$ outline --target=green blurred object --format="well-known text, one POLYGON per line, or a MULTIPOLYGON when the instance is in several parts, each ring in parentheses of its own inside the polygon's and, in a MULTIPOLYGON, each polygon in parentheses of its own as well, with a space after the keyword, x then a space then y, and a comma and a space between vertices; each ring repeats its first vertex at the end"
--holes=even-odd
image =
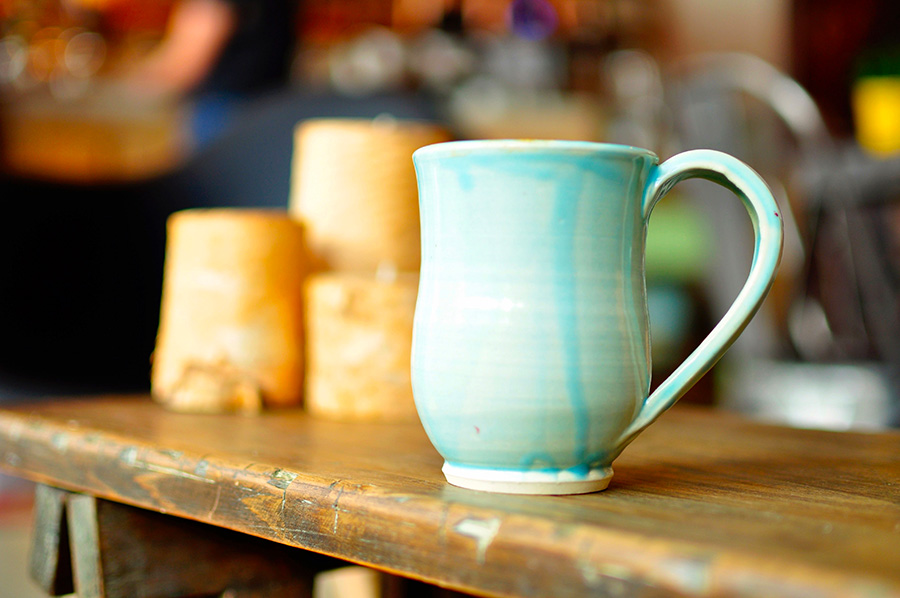
POLYGON ((698 286, 710 265, 709 257, 713 241, 710 230, 698 208, 686 202, 674 190, 667 199, 656 206, 650 221, 646 249, 646 272, 651 341, 652 361, 655 372, 665 371, 676 365, 686 354, 688 339, 692 337, 693 329, 697 324, 699 307, 691 290, 691 286, 698 286))
POLYGON ((666 200, 657 205, 651 217, 646 248, 646 274, 648 282, 667 281, 693 282, 702 278, 709 264, 709 257, 712 245, 712 238, 710 232, 696 206, 688 204, 673 192, 666 200))

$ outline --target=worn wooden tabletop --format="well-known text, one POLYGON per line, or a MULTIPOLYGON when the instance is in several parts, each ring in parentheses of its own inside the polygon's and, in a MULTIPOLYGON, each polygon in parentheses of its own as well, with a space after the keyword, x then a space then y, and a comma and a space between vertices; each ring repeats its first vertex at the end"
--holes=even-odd
POLYGON ((67 400, 0 409, 0 466, 12 474, 181 517, 201 521, 451 587, 491 595, 552 596, 615 595, 900 596, 900 434, 831 433, 763 425, 709 409, 687 406, 674 408, 635 441, 616 462, 613 482, 606 492, 572 497, 532 497, 479 493, 446 485, 440 472, 441 461, 418 424, 351 424, 313 420, 298 409, 256 417, 185 415, 165 411, 145 396, 67 400))

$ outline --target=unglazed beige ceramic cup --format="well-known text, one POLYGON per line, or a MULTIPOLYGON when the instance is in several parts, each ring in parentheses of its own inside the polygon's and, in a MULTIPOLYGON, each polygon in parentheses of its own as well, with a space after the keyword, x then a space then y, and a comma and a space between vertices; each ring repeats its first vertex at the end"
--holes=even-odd
POLYGON ((417 293, 418 275, 411 273, 382 276, 343 272, 313 273, 307 281, 305 298, 306 320, 306 390, 304 398, 305 410, 317 417, 349 421, 415 421, 417 417, 413 400, 409 373, 412 325, 417 293))
POLYGON ((282 211, 239 209, 195 209, 175 213, 169 218, 159 330, 152 363, 151 390, 154 397, 166 406, 180 411, 209 412, 234 411, 254 412, 265 406, 274 407, 296 405, 301 402, 304 370, 303 311, 303 282, 308 268, 302 227, 282 211))
POLYGON ((396 271, 418 271, 420 263, 420 233, 416 179, 411 157, 415 150, 426 145, 449 140, 450 136, 443 127, 424 122, 379 118, 375 119, 315 119, 302 122, 295 129, 289 213, 306 226, 309 245, 321 269, 331 270, 373 272, 380 268, 396 271))

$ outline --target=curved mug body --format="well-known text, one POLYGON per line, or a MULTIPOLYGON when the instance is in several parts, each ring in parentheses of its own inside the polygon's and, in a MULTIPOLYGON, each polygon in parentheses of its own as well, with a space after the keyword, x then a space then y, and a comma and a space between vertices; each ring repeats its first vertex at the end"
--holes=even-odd
MULTIPOLYGON (((422 265, 414 325, 411 372, 416 407, 430 439, 445 460, 444 473, 452 484, 491 491, 550 494, 586 492, 605 488, 611 476, 611 462, 631 439, 688 389, 731 344, 752 316, 771 284, 782 245, 777 211, 756 249, 765 244, 768 273, 758 274, 753 296, 739 304, 732 331, 720 331, 707 352, 670 384, 669 397, 648 397, 651 366, 644 261, 647 224, 653 205, 677 181, 695 176, 715 177, 693 157, 690 168, 661 169, 655 154, 639 148, 586 142, 492 140, 441 143, 420 149, 414 155, 419 190, 422 233, 422 265)), ((759 180, 752 193, 769 193, 759 180)), ((728 172, 738 161, 725 157, 728 172)), ((761 207, 771 212, 777 209, 770 194, 771 204, 761 207)), ((716 160, 725 155, 707 151, 716 160)))

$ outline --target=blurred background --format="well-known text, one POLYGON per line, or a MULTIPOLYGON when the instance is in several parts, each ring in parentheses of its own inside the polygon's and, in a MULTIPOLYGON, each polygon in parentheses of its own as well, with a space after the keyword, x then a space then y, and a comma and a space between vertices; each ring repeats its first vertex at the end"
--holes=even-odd
MULTIPOLYGON (((897 302, 897 199, 900 189, 900 9, 886 0, 861 0, 852 5, 834 0, 323 0, 0 0, 0 189, 5 202, 0 234, 0 394, 4 400, 145 389, 157 325, 166 217, 177 209, 207 206, 287 206, 294 126, 305 119, 330 116, 383 117, 439 121, 460 138, 523 137, 609 141, 649 147, 664 158, 688 148, 710 147, 733 153, 760 172, 778 196, 788 229, 783 268, 767 305, 725 360, 686 398, 798 425, 835 428, 895 426, 897 419, 896 367, 900 358, 900 319, 897 302)), ((655 383, 680 362, 732 303, 749 268, 753 230, 740 204, 709 182, 684 183, 654 212, 647 246, 655 383)))
MULTIPOLYGON (((83 393, 145 390, 158 321, 166 217, 177 209, 208 206, 287 206, 294 125, 315 117, 383 117, 439 121, 460 138, 524 137, 609 141, 648 147, 664 158, 688 148, 711 147, 737 155, 761 173, 778 196, 788 228, 783 268, 767 305, 725 360, 686 399, 799 425, 834 428, 889 427, 897 423, 896 367, 900 360, 896 208, 900 175, 900 9, 887 0, 861 0, 851 5, 835 0, 323 0, 0 0, 0 192, 5 201, 0 233, 0 398, 10 400, 83 393)), ((647 260, 656 384, 681 361, 729 307, 749 270, 753 230, 740 204, 709 182, 683 183, 653 214, 647 260)))
MULTIPOLYGON (((784 264, 769 300, 740 341, 685 399, 795 426, 861 430, 897 427, 900 320, 897 303, 900 160, 900 4, 887 0, 369 0, 244 0, 0 0, 0 281, 0 402, 93 392, 145 391, 158 320, 166 217, 177 209, 207 206, 287 206, 294 125, 307 118, 337 116, 408 118, 442 122, 460 138, 524 137, 609 141, 649 147, 665 158, 688 148, 709 147, 735 154, 761 173, 777 196, 787 225, 784 264)), ((682 183, 653 213, 647 259, 655 385, 698 344, 734 299, 750 267, 752 227, 740 203, 709 182, 682 183)))

